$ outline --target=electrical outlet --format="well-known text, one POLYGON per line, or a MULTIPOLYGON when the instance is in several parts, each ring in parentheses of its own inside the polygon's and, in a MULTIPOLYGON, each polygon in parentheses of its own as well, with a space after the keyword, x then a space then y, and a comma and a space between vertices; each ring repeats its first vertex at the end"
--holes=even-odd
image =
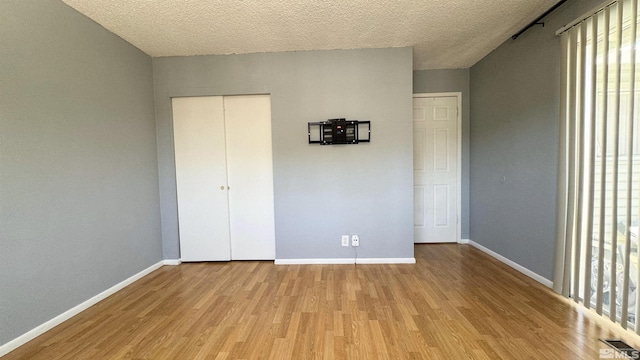
POLYGON ((352 242, 352 246, 354 247, 358 247, 359 245, 359 236, 357 235, 352 235, 351 242, 352 242))
POLYGON ((342 235, 342 246, 344 247, 348 247, 349 245, 349 235, 342 235))

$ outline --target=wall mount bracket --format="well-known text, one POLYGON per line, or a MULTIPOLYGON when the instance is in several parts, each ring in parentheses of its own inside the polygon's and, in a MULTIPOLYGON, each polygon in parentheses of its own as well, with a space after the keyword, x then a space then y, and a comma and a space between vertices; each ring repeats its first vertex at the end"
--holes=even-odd
POLYGON ((361 142, 370 142, 371 132, 371 128, 370 121, 347 120, 344 118, 330 119, 320 122, 308 122, 308 140, 309 144, 333 145, 338 144, 357 144, 361 142))

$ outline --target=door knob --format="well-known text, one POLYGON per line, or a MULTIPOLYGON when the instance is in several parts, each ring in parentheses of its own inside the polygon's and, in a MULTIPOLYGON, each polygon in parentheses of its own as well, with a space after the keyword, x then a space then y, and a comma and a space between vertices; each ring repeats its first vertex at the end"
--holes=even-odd
POLYGON ((224 188, 226 187, 222 186, 221 185, 220 190, 224 190, 224 188))

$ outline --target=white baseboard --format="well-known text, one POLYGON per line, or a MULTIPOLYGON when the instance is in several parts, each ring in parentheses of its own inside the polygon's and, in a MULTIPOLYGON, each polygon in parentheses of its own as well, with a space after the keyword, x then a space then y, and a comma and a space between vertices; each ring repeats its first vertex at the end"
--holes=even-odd
POLYGON ((495 252, 481 245, 470 240, 468 240, 468 244, 491 256, 507 265, 529 277, 550 288, 554 287, 553 286, 553 282, 534 272, 518 264, 495 252))
POLYGON ((164 259, 162 263, 167 266, 176 266, 181 264, 182 263, 180 259, 164 259))
POLYGON ((355 264, 355 258, 326 258, 324 259, 277 259, 273 262, 277 265, 289 265, 324 264, 355 264))
POLYGON ((276 259, 274 263, 277 265, 299 265, 328 264, 415 264, 415 258, 339 258, 324 258, 322 259, 276 259))
POLYGON ((415 258, 359 258, 355 260, 357 264, 415 264, 416 262, 415 258))
POLYGON ((461 240, 457 243, 462 244, 469 244, 470 242, 470 240, 468 239, 459 239, 461 240))
POLYGON ((74 307, 18 337, 0 346, 0 357, 5 355, 44 333, 101 301, 150 273, 158 269, 164 265, 164 261, 160 261, 125 280, 119 283, 78 305, 74 307))

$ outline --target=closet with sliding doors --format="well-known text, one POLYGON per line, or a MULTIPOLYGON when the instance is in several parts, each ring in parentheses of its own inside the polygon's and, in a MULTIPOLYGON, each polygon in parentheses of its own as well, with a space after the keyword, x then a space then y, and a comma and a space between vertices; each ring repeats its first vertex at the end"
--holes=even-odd
POLYGON ((178 217, 181 261, 275 260, 275 237, 270 95, 238 96, 173 97, 172 102, 178 217))

